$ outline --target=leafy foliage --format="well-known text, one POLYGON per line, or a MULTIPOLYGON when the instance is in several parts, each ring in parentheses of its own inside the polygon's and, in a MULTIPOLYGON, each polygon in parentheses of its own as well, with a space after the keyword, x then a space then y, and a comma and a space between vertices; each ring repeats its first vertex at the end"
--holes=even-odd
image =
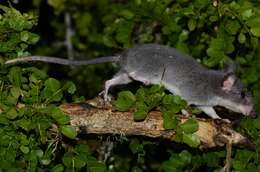
MULTIPOLYGON (((75 151, 78 155, 70 154, 67 146, 70 144, 62 140, 66 137, 71 139, 75 139, 77 134, 74 128, 68 124, 71 122, 69 116, 60 110, 54 103, 60 103, 65 100, 64 95, 70 96, 75 93, 76 89, 75 84, 69 81, 62 84, 57 80, 48 76, 45 71, 34 67, 8 67, 1 64, 0 69, 0 148, 0 158, 3 163, 0 167, 0 171, 37 171, 47 169, 52 169, 52 171, 70 171, 76 169, 97 169, 91 171, 105 171, 105 164, 98 163, 87 146, 78 144, 75 148, 71 148, 70 151, 75 151), (58 147, 60 144, 64 145, 58 147)), ((5 41, 1 41, 0 44, 4 44, 8 45, 10 41, 15 41, 16 44, 6 47, 6 51, 2 51, 6 56, 16 56, 27 50, 20 47, 21 44, 29 45, 38 41, 30 42, 31 36, 38 37, 39 36, 26 30, 31 28, 36 20, 32 23, 31 19, 36 17, 32 15, 28 18, 29 14, 22 14, 13 8, 0 6, 4 11, 3 18, 0 22, 2 24, 1 33, 5 37, 5 41), (24 43, 20 43, 22 37, 7 36, 10 35, 22 35, 26 32, 28 32, 28 39, 22 38, 24 43)))
MULTIPOLYGON (((69 13, 73 23, 71 27, 73 33, 72 42, 76 57, 94 57, 114 54, 135 44, 153 42, 169 45, 191 55, 207 66, 217 68, 223 66, 224 61, 230 58, 237 62, 237 71, 245 85, 249 88, 253 95, 256 111, 260 112, 260 50, 259 45, 260 29, 260 3, 256 1, 241 0, 237 1, 223 0, 225 1, 196 0, 191 3, 187 1, 154 0, 114 1, 101 0, 97 1, 91 0, 86 1, 72 0, 34 0, 27 3, 25 10, 22 0, 15 6, 23 11, 27 10, 38 11, 39 18, 33 13, 22 13, 12 8, 0 5, 0 56, 6 58, 13 58, 24 55, 33 54, 40 54, 62 56, 67 56, 65 44, 60 43, 64 41, 67 24, 63 21, 64 13, 69 13), (38 23, 37 31, 41 36, 39 44, 34 45, 39 40, 39 36, 30 30, 38 23)), ((115 108, 124 111, 132 107, 135 111, 134 119, 139 120, 144 119, 150 110, 158 108, 163 112, 164 128, 177 130, 178 135, 175 139, 182 146, 172 147, 166 146, 159 142, 149 142, 144 138, 132 139, 126 144, 118 145, 112 155, 113 160, 108 162, 109 169, 97 161, 86 144, 78 144, 74 139, 76 135, 75 130, 69 126, 69 117, 58 109, 57 104, 68 101, 81 99, 74 95, 76 88, 80 94, 89 97, 96 95, 101 89, 104 79, 108 78, 116 71, 110 66, 90 66, 86 68, 74 68, 64 69, 48 67, 35 68, 30 65, 9 67, 1 64, 0 71, 0 157, 2 164, 0 168, 4 171, 74 171, 177 171, 218 171, 224 166, 225 156, 224 149, 206 151, 202 152, 194 148, 183 146, 183 142, 195 148, 199 143, 193 133, 198 127, 196 121, 192 118, 181 125, 175 114, 185 107, 189 113, 198 111, 189 107, 178 97, 164 93, 160 86, 144 87, 139 88, 135 94, 129 91, 120 93, 115 104, 115 108), (74 84, 69 81, 63 82, 72 77, 74 84), (51 77, 46 74, 47 68, 51 77)), ((232 155, 232 171, 259 171, 259 116, 255 119, 244 117, 238 129, 251 137, 257 145, 257 151, 235 148, 232 155)))
POLYGON ((29 54, 29 52, 25 51, 28 47, 28 45, 33 44, 34 44, 39 41, 39 36, 36 34, 29 32, 30 29, 37 24, 37 17, 31 13, 28 13, 22 14, 18 11, 13 8, 10 8, 0 5, 0 11, 3 11, 3 13, 0 13, 0 25, 1 29, 0 40, 0 53, 5 53, 5 56, 14 57, 18 55, 20 56, 29 54))
MULTIPOLYGON (((180 122, 176 115, 178 113, 183 109, 187 107, 187 103, 178 96, 175 96, 171 94, 165 94, 162 86, 154 85, 149 88, 147 87, 142 87, 138 89, 134 96, 130 91, 123 91, 118 94, 118 99, 114 103, 116 110, 122 111, 126 111, 131 108, 135 108, 134 116, 134 120, 139 121, 145 119, 147 115, 151 110, 155 108, 159 108, 163 112, 164 128, 167 129, 174 129, 176 132, 176 138, 172 138, 176 141, 182 141, 192 147, 198 147, 200 143, 198 136, 194 134, 198 129, 198 122, 194 119, 189 119, 183 123, 180 122)), ((188 111, 193 109, 189 108, 188 111)), ((191 111, 187 113, 192 113, 191 111)))

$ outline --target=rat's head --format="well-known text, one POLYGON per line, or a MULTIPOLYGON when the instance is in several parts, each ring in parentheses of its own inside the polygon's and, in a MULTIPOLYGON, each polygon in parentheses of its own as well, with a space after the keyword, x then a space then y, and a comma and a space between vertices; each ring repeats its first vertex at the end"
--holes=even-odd
POLYGON ((241 113, 247 116, 255 116, 255 112, 253 110, 253 106, 252 97, 250 93, 246 91, 246 90, 241 82, 239 78, 238 78, 232 73, 226 73, 223 78, 221 82, 221 88, 220 90, 221 92, 220 100, 219 104, 231 110, 236 112, 241 113))

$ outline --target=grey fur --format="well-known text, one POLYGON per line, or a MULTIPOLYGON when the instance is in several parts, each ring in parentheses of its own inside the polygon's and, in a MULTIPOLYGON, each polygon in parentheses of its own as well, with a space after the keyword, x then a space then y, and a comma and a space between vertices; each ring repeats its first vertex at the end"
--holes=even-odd
POLYGON ((161 45, 155 44, 145 44, 136 46, 123 53, 119 56, 102 57, 88 61, 76 61, 62 60, 57 58, 41 57, 35 56, 24 58, 20 58, 5 62, 8 64, 25 61, 41 61, 69 65, 80 65, 101 63, 108 62, 118 62, 122 69, 111 79, 105 82, 105 89, 103 92, 105 100, 109 100, 107 95, 110 87, 122 84, 126 84, 135 80, 140 81, 146 84, 158 84, 162 83, 166 89, 175 94, 180 96, 188 102, 188 104, 193 104, 197 106, 207 114, 213 118, 219 118, 213 107, 218 105, 223 106, 233 111, 242 113, 249 116, 252 111, 253 106, 250 94, 246 94, 246 98, 240 95, 245 91, 239 79, 232 74, 230 70, 219 71, 207 69, 190 56, 177 51, 176 49, 161 45), (222 85, 225 79, 233 76, 235 81, 231 91, 224 91, 222 85))

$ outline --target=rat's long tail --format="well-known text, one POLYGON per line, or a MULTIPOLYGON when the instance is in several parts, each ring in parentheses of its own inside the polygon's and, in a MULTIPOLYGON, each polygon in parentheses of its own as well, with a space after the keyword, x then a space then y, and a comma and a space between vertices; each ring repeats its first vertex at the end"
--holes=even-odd
POLYGON ((120 55, 116 56, 110 56, 100 57, 95 59, 85 60, 71 60, 54 57, 46 56, 30 56, 18 58, 6 61, 5 64, 13 64, 21 62, 25 62, 38 61, 50 63, 65 65, 82 65, 97 64, 111 62, 119 62, 121 57, 120 55))

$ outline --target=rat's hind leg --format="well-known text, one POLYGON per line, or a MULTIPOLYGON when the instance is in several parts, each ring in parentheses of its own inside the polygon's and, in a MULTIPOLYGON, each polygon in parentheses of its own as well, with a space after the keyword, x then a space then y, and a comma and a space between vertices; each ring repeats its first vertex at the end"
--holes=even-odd
POLYGON ((106 81, 105 84, 105 89, 100 93, 103 94, 104 98, 105 101, 109 101, 108 92, 110 88, 110 87, 118 85, 125 84, 132 82, 132 81, 131 77, 130 79, 127 73, 119 72, 111 79, 106 81))

